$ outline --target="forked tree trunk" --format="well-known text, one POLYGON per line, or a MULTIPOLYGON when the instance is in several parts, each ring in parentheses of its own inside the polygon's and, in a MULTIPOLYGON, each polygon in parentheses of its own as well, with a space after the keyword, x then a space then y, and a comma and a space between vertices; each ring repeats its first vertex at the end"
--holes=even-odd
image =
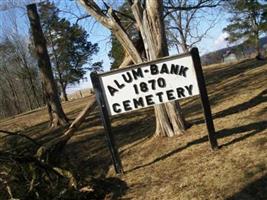
POLYGON ((50 119, 50 123, 51 127, 55 127, 61 125, 65 125, 69 123, 64 113, 61 105, 53 75, 49 56, 47 51, 46 42, 41 28, 39 16, 37 10, 36 4, 31 4, 27 6, 27 12, 31 27, 32 34, 34 42, 36 52, 38 59, 38 64, 41 76, 43 87, 45 92, 44 96, 46 97, 46 101, 48 108, 50 119))
MULTIPOLYGON (((141 33, 144 45, 147 60, 153 60, 168 55, 168 50, 163 20, 163 5, 161 0, 145 0, 146 4, 143 8, 140 0, 135 0, 131 7, 136 21, 137 28, 141 33)), ((110 29, 124 48, 127 54, 135 64, 144 61, 140 53, 127 34, 124 30, 113 11, 109 9, 108 15, 105 15, 93 0, 79 0, 81 4, 85 7, 88 13, 104 26, 110 29)), ((175 135, 183 134, 185 130, 185 121, 181 112, 180 106, 178 102, 173 102, 155 106, 156 126, 155 136, 164 136, 171 137, 175 135)), ((129 62, 129 60, 125 59, 125 63, 129 62)))
MULTIPOLYGON (((142 8, 140 1, 136 1, 132 6, 132 10, 136 20, 137 20, 137 24, 142 36, 148 60, 153 60, 164 56, 168 56, 168 50, 164 24, 163 19, 163 8, 162 1, 146 0, 146 9, 142 8)), ((185 130, 185 121, 183 116, 181 110, 180 106, 178 102, 172 102, 164 104, 155 106, 156 125, 156 129, 155 136, 166 136, 171 137, 175 135, 183 134, 185 130)))

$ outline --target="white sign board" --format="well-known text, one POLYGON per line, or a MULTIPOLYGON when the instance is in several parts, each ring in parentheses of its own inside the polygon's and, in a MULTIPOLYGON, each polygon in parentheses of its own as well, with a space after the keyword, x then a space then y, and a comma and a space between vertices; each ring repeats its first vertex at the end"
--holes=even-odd
POLYGON ((198 84, 191 54, 189 54, 182 57, 177 56, 164 58, 154 62, 146 63, 122 69, 99 74, 99 77, 102 89, 104 93, 106 104, 108 108, 109 115, 114 115, 147 107, 180 99, 193 96, 199 94, 198 84))

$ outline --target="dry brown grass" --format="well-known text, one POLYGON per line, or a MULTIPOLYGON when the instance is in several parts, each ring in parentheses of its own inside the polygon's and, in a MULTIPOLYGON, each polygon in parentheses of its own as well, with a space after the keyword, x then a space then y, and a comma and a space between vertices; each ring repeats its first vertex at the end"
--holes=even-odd
MULTIPOLYGON (((210 150, 207 134, 199 101, 196 97, 182 101, 182 106, 187 118, 193 125, 184 136, 169 138, 156 138, 152 137, 154 129, 154 118, 153 109, 149 108, 113 118, 113 131, 119 148, 125 173, 122 177, 115 176, 110 157, 105 141, 104 134, 98 111, 93 112, 65 148, 63 158, 68 168, 74 170, 84 184, 92 176, 106 178, 111 182, 109 191, 113 199, 179 199, 183 200, 190 199, 215 199, 219 200, 224 199, 230 200, 239 199, 245 200, 258 199, 267 199, 267 99, 267 65, 265 61, 247 60, 240 63, 228 65, 218 65, 207 67, 205 72, 218 140, 221 148, 214 152, 210 150)), ((36 138, 47 125, 47 117, 45 108, 37 111, 17 116, 11 119, 0 121, 0 129, 21 130, 36 138)), ((90 98, 86 97, 69 103, 64 103, 64 109, 72 120, 84 106, 90 98)))

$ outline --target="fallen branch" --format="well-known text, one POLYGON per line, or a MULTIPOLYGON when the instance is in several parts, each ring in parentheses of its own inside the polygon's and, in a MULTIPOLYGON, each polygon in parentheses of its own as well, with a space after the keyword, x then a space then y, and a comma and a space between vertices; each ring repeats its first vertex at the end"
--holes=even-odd
POLYGON ((17 136, 25 138, 33 143, 38 146, 41 146, 41 144, 40 144, 36 141, 30 137, 19 132, 13 132, 2 130, 0 130, 0 132, 5 134, 9 136, 17 136))
POLYGON ((69 186, 75 188, 76 190, 77 186, 77 182, 76 179, 73 174, 69 171, 68 170, 57 167, 52 166, 42 161, 41 161, 35 157, 29 155, 23 156, 15 154, 8 152, 1 152, 0 150, 0 160, 5 160, 5 162, 9 162, 7 161, 13 162, 15 161, 21 164, 28 164, 32 163, 36 166, 43 170, 53 172, 55 175, 67 178, 69 181, 69 186))
POLYGON ((37 158, 41 158, 48 150, 55 150, 60 149, 65 146, 65 145, 68 141, 74 134, 75 132, 80 126, 84 121, 87 115, 96 107, 97 103, 95 97, 93 100, 89 102, 86 106, 71 124, 67 130, 65 131, 64 135, 61 136, 52 140, 47 143, 42 145, 37 151, 36 156, 37 158))
MULTIPOLYGON (((94 110, 97 104, 95 97, 93 97, 95 98, 86 105, 86 106, 80 113, 76 118, 71 124, 67 130, 62 136, 51 141, 41 146, 37 151, 36 155, 39 159, 40 158, 50 149, 50 150, 54 148, 54 150, 62 148, 74 134, 75 132, 80 126, 84 121, 86 117, 90 112, 94 110)), ((125 57, 119 68, 123 68, 132 63, 132 61, 131 57, 127 56, 125 56, 125 57)))

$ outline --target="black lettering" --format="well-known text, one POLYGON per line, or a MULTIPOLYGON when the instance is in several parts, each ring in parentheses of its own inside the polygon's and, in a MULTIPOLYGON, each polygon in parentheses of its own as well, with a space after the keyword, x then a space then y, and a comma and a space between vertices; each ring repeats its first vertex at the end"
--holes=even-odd
POLYGON ((162 103, 163 101, 163 97, 162 99, 163 92, 159 92, 155 94, 158 96, 160 102, 162 103))
POLYGON ((166 92, 168 100, 175 100, 175 98, 173 94, 175 92, 172 90, 167 90, 166 92))
POLYGON ((153 95, 149 95, 145 96, 145 97, 147 105, 151 105, 155 104, 155 103, 152 98, 153 98, 153 95))
POLYGON ((121 109, 117 107, 121 107, 120 106, 118 103, 114 103, 112 106, 114 112, 119 113, 121 112, 121 109))
POLYGON ((159 87, 163 88, 166 87, 166 82, 164 78, 158 78, 157 82, 159 87))
POLYGON ((127 76, 124 74, 122 74, 122 76, 125 82, 127 83, 131 83, 133 80, 133 79, 130 73, 128 72, 126 72, 127 76))
POLYGON ((176 89, 177 91, 178 98, 185 97, 184 92, 184 88, 180 87, 176 89))
POLYGON ((188 69, 188 67, 181 66, 180 68, 179 75, 186 77, 186 72, 188 69))
POLYGON ((151 89, 154 90, 156 89, 155 84, 156 81, 154 80, 150 80, 147 82, 151 84, 151 89))
POLYGON ((193 85, 188 85, 190 86, 185 86, 185 87, 187 90, 189 94, 189 95, 193 95, 192 94, 193 85))
POLYGON ((122 102, 124 107, 125 111, 129 111, 133 109, 132 108, 130 105, 130 100, 127 100, 122 102))
POLYGON ((138 98, 140 99, 133 99, 134 107, 137 108, 140 106, 140 107, 144 107, 144 102, 142 97, 138 98))
POLYGON ((111 86, 107 86, 108 89, 112 97, 113 95, 114 97, 114 93, 119 91, 111 86))
POLYGON ((139 94, 138 86, 135 84, 133 84, 134 90, 136 94, 139 94))
POLYGON ((141 82, 140 85, 140 90, 143 92, 147 92, 148 91, 148 87, 146 83, 145 82, 141 82))
POLYGON ((169 74, 169 70, 167 66, 168 65, 164 63, 162 66, 160 73, 163 74, 164 73, 169 74))
POLYGON ((171 67, 171 71, 170 72, 171 74, 175 74, 178 75, 179 69, 179 65, 172 64, 171 67))
POLYGON ((139 78, 137 77, 144 77, 143 74, 143 72, 141 68, 137 68, 136 70, 132 70, 132 73, 135 80, 139 78))
POLYGON ((121 84, 116 80, 114 80, 114 82, 119 89, 122 89, 125 85, 126 84, 121 84))
POLYGON ((152 64, 151 66, 150 64, 150 71, 152 75, 155 75, 159 73, 158 66, 156 64, 152 64))

